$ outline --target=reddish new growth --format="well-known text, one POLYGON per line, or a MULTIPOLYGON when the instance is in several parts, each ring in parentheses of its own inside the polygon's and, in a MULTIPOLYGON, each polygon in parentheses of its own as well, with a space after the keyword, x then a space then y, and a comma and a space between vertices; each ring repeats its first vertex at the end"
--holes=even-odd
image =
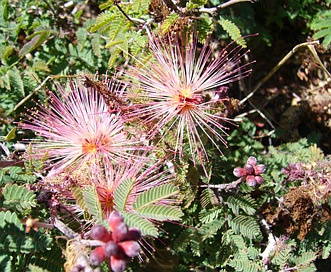
POLYGON ((100 265, 104 261, 108 259, 109 260, 111 269, 115 272, 120 272, 125 270, 126 266, 126 262, 132 258, 138 255, 140 251, 140 246, 137 241, 141 238, 141 233, 139 229, 133 228, 128 228, 124 221, 123 216, 119 212, 113 211, 108 218, 108 220, 110 231, 107 230, 104 226, 100 225, 96 225, 92 227, 90 234, 91 239, 98 240, 104 242, 105 244, 101 246, 97 247, 91 252, 90 257, 90 261, 91 265, 96 266, 100 265))
POLYGON ((252 157, 249 157, 246 164, 245 164, 243 168, 237 167, 233 170, 233 174, 237 177, 241 177, 241 180, 245 179, 248 186, 254 186, 257 184, 262 184, 264 180, 264 178, 260 175, 265 172, 266 168, 265 165, 261 164, 257 164, 257 160, 255 157, 251 156, 252 157))

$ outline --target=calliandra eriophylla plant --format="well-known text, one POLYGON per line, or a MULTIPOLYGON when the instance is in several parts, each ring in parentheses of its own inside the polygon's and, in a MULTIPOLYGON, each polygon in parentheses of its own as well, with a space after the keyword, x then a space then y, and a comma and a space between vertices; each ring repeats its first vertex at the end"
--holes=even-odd
MULTIPOLYGON (((94 192, 98 200, 96 207, 100 207, 98 214, 103 214, 98 219, 106 218, 114 210, 122 212, 129 225, 140 229, 143 235, 158 236, 158 229, 153 222, 160 221, 177 221, 181 219, 182 213, 178 206, 179 202, 179 189, 173 184, 174 174, 171 168, 163 169, 165 160, 160 160, 154 156, 151 149, 147 146, 142 145, 138 139, 131 139, 127 137, 120 111, 112 113, 99 92, 93 87, 87 87, 70 82, 68 91, 58 85, 56 92, 50 92, 49 106, 40 106, 38 110, 28 113, 29 119, 20 123, 21 127, 38 133, 42 138, 33 143, 32 158, 39 158, 48 154, 52 169, 40 184, 57 184, 61 179, 69 179, 73 181, 72 187, 73 191, 71 197, 75 197, 75 185, 84 190, 90 190, 94 192)), ((102 82, 110 93, 120 95, 125 85, 117 85, 107 80, 102 82)), ((68 197, 68 191, 64 194, 68 197)))
POLYGON ((226 85, 250 74, 249 63, 242 62, 247 51, 243 47, 230 45, 213 57, 213 51, 209 45, 211 39, 207 39, 202 48, 198 50, 197 34, 193 34, 193 37, 180 38, 171 36, 159 37, 152 33, 149 44, 153 59, 150 64, 133 67, 127 72, 127 76, 132 79, 132 83, 135 88, 141 89, 139 96, 144 98, 144 102, 139 105, 129 114, 129 118, 144 118, 144 123, 150 127, 148 134, 151 139, 157 134, 166 135, 171 129, 176 131, 175 153, 179 158, 183 156, 183 142, 188 142, 194 164, 200 163, 206 172, 204 161, 209 159, 201 135, 207 136, 217 149, 221 152, 218 141, 226 145, 226 140, 222 137, 226 135, 224 123, 229 122, 220 108, 220 103, 223 98, 226 85))

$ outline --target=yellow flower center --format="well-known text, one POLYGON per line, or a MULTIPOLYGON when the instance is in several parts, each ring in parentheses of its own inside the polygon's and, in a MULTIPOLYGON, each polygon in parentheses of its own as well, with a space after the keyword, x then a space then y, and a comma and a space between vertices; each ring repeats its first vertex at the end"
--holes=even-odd
POLYGON ((196 108, 196 106, 202 102, 202 96, 197 94, 192 93, 191 89, 189 88, 185 88, 178 91, 178 94, 175 95, 173 99, 177 105, 177 109, 179 109, 178 115, 189 111, 195 108, 196 108))
POLYGON ((82 145, 82 152, 85 154, 89 154, 93 155, 101 151, 109 146, 110 141, 109 137, 106 136, 102 134, 92 139, 85 139, 82 145))

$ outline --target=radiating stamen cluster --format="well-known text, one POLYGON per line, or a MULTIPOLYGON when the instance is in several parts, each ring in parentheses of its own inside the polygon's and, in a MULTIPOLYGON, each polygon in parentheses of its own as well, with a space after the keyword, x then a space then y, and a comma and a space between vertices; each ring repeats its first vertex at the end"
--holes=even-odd
POLYGON ((132 67, 131 71, 127 72, 128 76, 139 82, 135 88, 142 88, 140 95, 150 102, 139 105, 131 114, 131 118, 144 117, 144 123, 153 125, 148 133, 151 139, 158 133, 166 134, 168 130, 173 129, 177 130, 177 137, 176 150, 181 158, 184 142, 188 141, 194 164, 196 155, 204 167, 204 160, 208 159, 206 150, 201 139, 201 133, 206 135, 221 153, 217 140, 227 144, 222 136, 226 135, 224 124, 227 120, 216 106, 220 99, 205 99, 207 91, 212 93, 217 88, 246 76, 250 73, 249 64, 241 64, 246 53, 241 46, 228 51, 227 47, 213 59, 212 52, 208 45, 208 41, 203 45, 202 49, 198 51, 196 38, 183 40, 173 42, 169 36, 167 43, 154 35, 150 40, 150 47, 154 60, 148 65, 138 68, 132 67))
MULTIPOLYGON (((67 168, 79 167, 82 163, 87 162, 90 164, 102 162, 109 163, 115 163, 124 158, 129 158, 128 152, 139 148, 134 141, 128 139, 124 130, 124 124, 119 113, 111 115, 108 111, 108 106, 104 101, 103 97, 93 87, 87 88, 71 83, 69 92, 60 86, 57 86, 57 93, 50 93, 49 107, 43 106, 39 107, 38 111, 30 113, 29 120, 22 121, 20 124, 22 128, 32 130, 44 138, 44 140, 36 140, 33 149, 33 157, 40 158, 47 155, 53 167, 52 175, 63 171, 67 168)), ((108 87, 116 89, 116 85, 111 85, 108 87)))

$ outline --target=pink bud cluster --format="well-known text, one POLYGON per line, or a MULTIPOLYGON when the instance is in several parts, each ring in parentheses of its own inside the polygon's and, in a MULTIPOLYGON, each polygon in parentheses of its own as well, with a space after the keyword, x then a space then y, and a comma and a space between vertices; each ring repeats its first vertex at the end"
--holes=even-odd
POLYGON ((246 163, 243 168, 239 167, 234 168, 233 173, 236 177, 241 177, 239 178, 243 179, 245 178, 246 184, 250 186, 254 186, 257 184, 262 184, 264 180, 264 178, 260 175, 265 172, 266 168, 265 165, 261 164, 257 164, 257 160, 255 157, 251 156, 252 157, 249 157, 246 163))
POLYGON ((90 234, 91 239, 99 240, 105 243, 104 245, 97 247, 91 252, 90 257, 90 261, 91 265, 96 266, 100 265, 105 260, 109 259, 111 268, 115 272, 120 272, 125 270, 126 266, 126 262, 132 258, 138 255, 140 251, 140 246, 137 241, 141 238, 141 230, 134 228, 128 228, 124 221, 123 216, 118 212, 113 211, 109 216, 108 220, 110 231, 107 230, 104 226, 100 225, 96 225, 92 227, 90 234))

